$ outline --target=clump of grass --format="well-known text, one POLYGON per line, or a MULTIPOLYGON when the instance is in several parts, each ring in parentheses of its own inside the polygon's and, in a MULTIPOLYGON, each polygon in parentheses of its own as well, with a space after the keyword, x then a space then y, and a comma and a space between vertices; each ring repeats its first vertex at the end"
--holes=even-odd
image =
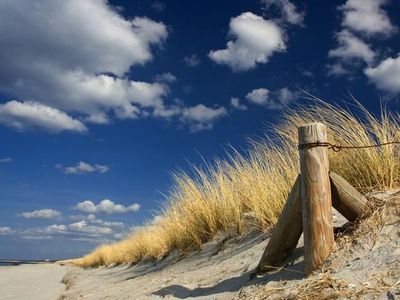
MULTIPOLYGON (((265 139, 251 142, 250 149, 246 155, 233 150, 228 160, 208 164, 203 168, 194 168, 193 174, 181 172, 174 175, 175 183, 168 197, 167 204, 156 221, 134 232, 129 238, 112 245, 101 246, 83 258, 73 261, 79 266, 96 266, 117 263, 135 263, 145 259, 159 259, 176 249, 184 253, 200 248, 202 244, 214 238, 219 231, 228 232, 232 234, 242 234, 245 230, 245 216, 251 214, 261 230, 269 229, 275 223, 298 172, 297 127, 305 123, 319 121, 328 125, 330 142, 343 145, 366 145, 400 140, 400 116, 389 112, 382 108, 380 116, 371 115, 361 104, 356 103, 357 116, 353 114, 350 110, 326 103, 315 98, 315 104, 308 106, 301 106, 286 111, 282 117, 282 123, 270 131, 265 139)), ((359 189, 367 188, 384 189, 400 185, 400 145, 392 145, 378 148, 343 150, 338 153, 330 151, 330 159, 331 169, 342 176, 359 189)))

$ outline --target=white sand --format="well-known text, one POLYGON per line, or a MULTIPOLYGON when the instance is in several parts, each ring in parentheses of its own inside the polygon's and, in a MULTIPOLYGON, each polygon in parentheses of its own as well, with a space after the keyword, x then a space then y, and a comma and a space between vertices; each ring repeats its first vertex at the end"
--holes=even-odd
POLYGON ((64 284, 61 282, 68 269, 69 268, 54 264, 26 264, 28 265, 10 266, 4 266, 0 267, 0 300, 22 299, 37 300, 57 300, 65 288, 64 284))
MULTIPOLYGON (((308 281, 303 273, 304 267, 302 244, 301 240, 294 254, 289 260, 286 269, 257 278, 250 279, 250 275, 258 263, 268 240, 268 234, 254 232, 246 236, 230 239, 222 238, 204 245, 202 250, 182 259, 175 252, 159 262, 143 262, 134 266, 123 266, 88 269, 72 268, 66 276, 67 288, 63 295, 63 299, 179 299, 300 299, 296 294, 299 287, 308 281)), ((312 280, 328 274, 345 282, 345 288, 351 292, 358 292, 370 287, 368 299, 400 299, 400 194, 396 193, 397 213, 390 209, 386 224, 374 224, 375 232, 371 232, 366 223, 358 226, 360 232, 355 235, 347 234, 349 238, 338 241, 335 250, 327 261, 325 273, 309 277, 312 280), (379 291, 376 296, 373 288, 383 286, 381 280, 387 285, 384 291, 379 291)), ((340 226, 346 220, 337 213, 334 217, 335 226, 340 226)), ((385 193, 377 196, 393 202, 393 193, 385 193)))
MULTIPOLYGON (((251 279, 251 274, 258 262, 268 241, 269 233, 253 232, 245 236, 229 239, 223 236, 203 246, 202 250, 184 258, 175 253, 158 262, 142 262, 134 266, 125 265, 113 267, 86 269, 53 265, 38 265, 0 268, 0 299, 91 299, 95 300, 108 299, 284 299, 304 299, 298 292, 304 288, 311 286, 318 296, 306 299, 321 299, 328 298, 319 292, 338 292, 337 288, 329 285, 325 288, 313 288, 312 281, 320 283, 323 276, 329 276, 341 282, 339 292, 343 292, 341 299, 400 299, 400 193, 389 192, 375 195, 393 205, 385 206, 382 222, 373 218, 362 222, 351 231, 336 241, 335 250, 328 259, 322 273, 306 278, 302 272, 304 268, 302 240, 284 269, 271 274, 251 279), (68 270, 64 280, 64 287, 59 283, 63 275, 68 270), (342 296, 351 294, 357 295, 353 297, 342 296)), ((336 212, 334 218, 335 227, 341 225, 346 221, 336 212)))

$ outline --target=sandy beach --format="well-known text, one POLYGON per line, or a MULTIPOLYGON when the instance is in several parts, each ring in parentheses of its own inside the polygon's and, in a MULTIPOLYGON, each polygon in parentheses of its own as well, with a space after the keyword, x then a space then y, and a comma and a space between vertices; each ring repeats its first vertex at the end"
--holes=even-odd
MULTIPOLYGON (((385 206, 372 217, 362 222, 348 233, 337 239, 335 248, 322 271, 308 277, 304 274, 303 240, 301 239, 294 254, 289 260, 285 268, 259 277, 251 276, 269 239, 269 233, 254 232, 241 237, 227 238, 222 235, 215 240, 204 245, 201 250, 183 258, 175 251, 159 262, 145 261, 133 266, 125 265, 83 269, 72 267, 64 278, 66 288, 63 294, 63 299, 176 299, 216 299, 220 300, 237 299, 360 299, 400 299, 400 266, 399 215, 398 206, 400 191, 374 194, 374 196, 386 202, 385 206), (375 223, 382 218, 383 222, 375 223)), ((334 226, 341 226, 347 222, 339 213, 334 211, 334 226)))
MULTIPOLYGON (((183 257, 176 252, 159 261, 143 261, 135 265, 124 265, 84 269, 70 266, 61 266, 57 264, 40 264, 0 267, 0 299, 28 299, 33 300, 60 299, 176 299, 323 299, 331 297, 331 299, 400 299, 400 244, 399 213, 400 190, 390 192, 373 194, 385 204, 369 218, 364 220, 337 239, 335 249, 320 272, 308 277, 304 273, 303 243, 301 239, 295 252, 284 268, 255 278, 252 274, 269 239, 270 233, 255 231, 243 236, 235 237, 219 236, 215 240, 204 245, 201 250, 183 257)), ((334 211, 334 225, 338 227, 346 223, 345 219, 334 211)))
POLYGON ((42 300, 57 300, 64 290, 64 284, 61 282, 68 269, 68 267, 57 265, 59 264, 25 264, 27 265, 9 266, 0 267, 0 299, 3 300, 19 299, 42 300))

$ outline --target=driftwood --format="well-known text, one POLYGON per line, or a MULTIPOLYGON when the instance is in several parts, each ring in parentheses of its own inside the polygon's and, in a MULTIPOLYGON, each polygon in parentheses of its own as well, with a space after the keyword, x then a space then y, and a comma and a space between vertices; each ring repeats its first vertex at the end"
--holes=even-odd
MULTIPOLYGON (((305 271, 308 275, 321 267, 333 249, 334 245, 334 240, 332 218, 332 206, 329 174, 328 147, 306 147, 300 151, 301 188, 303 217, 304 245, 305 267, 305 271)), ((325 125, 321 123, 311 123, 299 127, 299 145, 314 143, 327 143, 327 130, 325 125)))
POLYGON ((271 237, 267 246, 257 267, 256 273, 260 273, 267 272, 275 269, 283 264, 286 258, 290 256, 295 249, 303 230, 302 225, 301 191, 300 184, 300 174, 296 180, 294 185, 289 195, 286 203, 282 211, 277 223, 274 228, 271 237))
POLYGON ((330 172, 330 178, 332 194, 332 203, 334 208, 350 221, 354 221, 363 216, 367 214, 370 210, 367 198, 360 193, 349 183, 343 178, 334 172, 330 172))

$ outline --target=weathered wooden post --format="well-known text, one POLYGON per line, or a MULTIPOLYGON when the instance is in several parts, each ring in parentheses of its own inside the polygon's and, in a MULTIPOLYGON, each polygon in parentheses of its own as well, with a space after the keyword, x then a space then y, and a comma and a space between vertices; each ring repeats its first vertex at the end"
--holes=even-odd
POLYGON ((343 178, 334 172, 330 172, 331 187, 332 193, 332 199, 333 207, 339 212, 347 219, 352 222, 368 214, 371 210, 367 198, 360 193, 348 182, 343 178))
POLYGON ((302 210, 300 180, 300 176, 298 176, 290 193, 277 223, 274 228, 269 242, 257 267, 256 273, 264 273, 275 269, 281 266, 288 257, 292 254, 295 249, 303 230, 302 227, 302 210))
POLYGON ((308 275, 321 267, 333 249, 334 245, 334 240, 332 220, 332 205, 350 221, 354 221, 370 213, 371 208, 366 197, 361 194, 343 178, 337 174, 329 171, 328 147, 326 126, 321 123, 309 123, 298 128, 300 157, 300 174, 297 178, 270 238, 269 242, 256 269, 255 274, 265 273, 283 265, 295 248, 302 232, 304 233, 304 245, 305 271, 308 275))
POLYGON ((332 205, 331 194, 331 189, 329 175, 329 170, 328 149, 324 146, 319 146, 314 143, 327 143, 327 130, 325 125, 321 123, 310 123, 299 127, 298 132, 300 151, 301 191, 302 198, 303 218, 305 269, 306 273, 309 274, 321 267, 333 249, 334 245, 334 240, 331 209, 332 205), (314 146, 303 146, 301 145, 314 144, 314 146))

